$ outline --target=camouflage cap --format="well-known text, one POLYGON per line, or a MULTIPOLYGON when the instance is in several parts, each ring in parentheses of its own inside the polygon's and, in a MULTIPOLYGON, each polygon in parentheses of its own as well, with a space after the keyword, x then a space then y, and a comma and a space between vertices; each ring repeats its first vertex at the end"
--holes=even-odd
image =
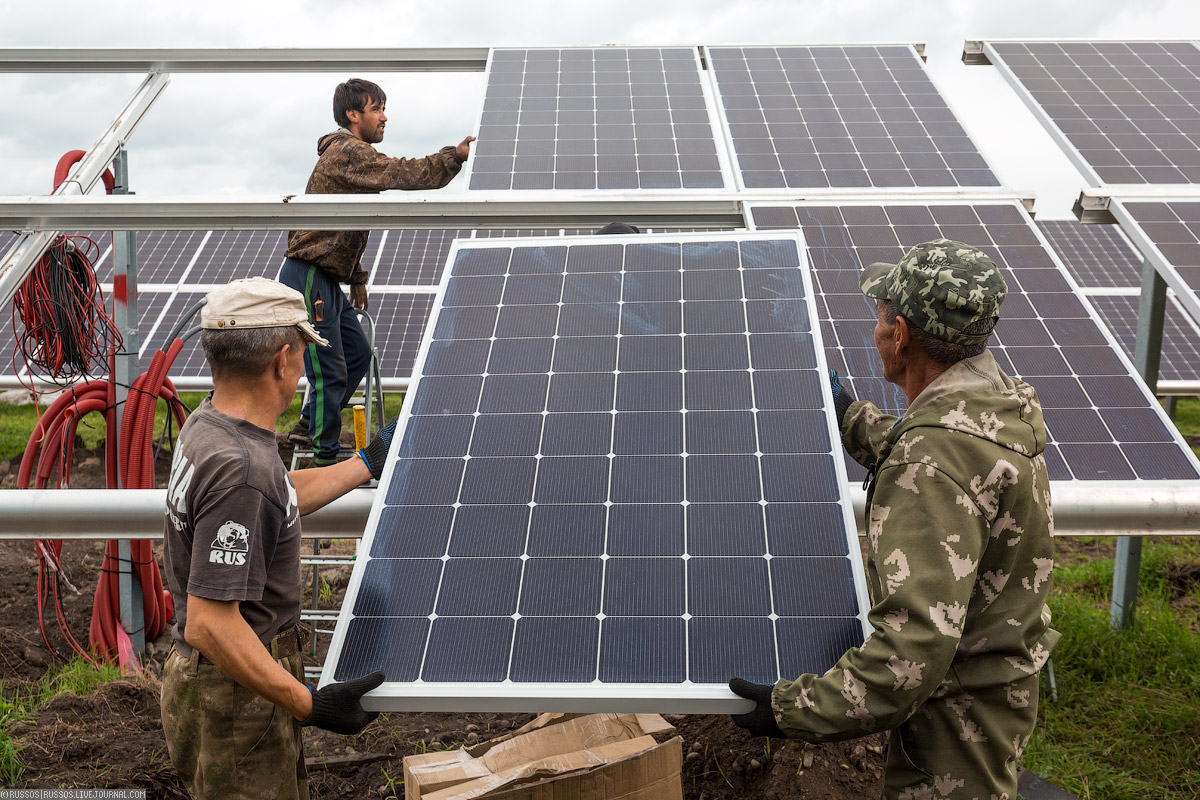
POLYGON ((894 302, 901 315, 934 337, 960 345, 972 345, 985 341, 990 334, 968 335, 962 330, 976 321, 999 317, 999 307, 1007 293, 1007 285, 996 264, 984 252, 964 243, 946 239, 939 239, 916 245, 896 264, 872 263, 860 274, 859 285, 865 296, 894 302))

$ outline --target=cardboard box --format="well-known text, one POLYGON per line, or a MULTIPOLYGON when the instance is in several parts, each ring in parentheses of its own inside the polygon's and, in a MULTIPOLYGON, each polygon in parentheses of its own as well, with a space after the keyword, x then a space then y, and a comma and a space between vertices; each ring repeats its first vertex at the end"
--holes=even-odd
POLYGON ((404 759, 405 800, 469 800, 473 798, 516 800, 681 800, 682 740, 677 737, 659 745, 651 734, 674 730, 661 716, 650 714, 597 714, 585 715, 544 714, 514 732, 470 748, 410 756, 404 759))

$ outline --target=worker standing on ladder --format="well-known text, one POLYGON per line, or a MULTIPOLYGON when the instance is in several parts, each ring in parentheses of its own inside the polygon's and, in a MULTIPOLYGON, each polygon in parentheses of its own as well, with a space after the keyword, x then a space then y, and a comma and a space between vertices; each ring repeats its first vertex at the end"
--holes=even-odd
POLYGON ((263 798, 306 800, 309 796, 300 729, 309 725, 344 734, 358 733, 375 716, 363 710, 359 699, 385 679, 382 672, 311 691, 305 686, 301 654, 309 632, 300 619, 302 581, 300 572, 301 518, 381 473, 395 425, 386 426, 355 458, 325 468, 286 472, 279 456, 273 430, 279 415, 290 407, 303 367, 303 349, 328 345, 309 323, 302 295, 265 277, 237 280, 208 294, 201 318, 201 344, 213 377, 214 391, 185 422, 175 448, 167 498, 164 553, 167 583, 174 602, 173 648, 163 669, 161 714, 171 761, 195 798, 263 798))
MULTIPOLYGON (((288 436, 297 446, 312 445, 316 466, 334 464, 340 451, 341 410, 350 400, 367 371, 371 356, 364 332, 353 309, 367 310, 367 272, 360 262, 370 234, 366 231, 291 231, 279 281, 303 293, 312 325, 331 345, 325 349, 309 344, 303 359, 311 393, 298 423, 288 436), (339 286, 342 282, 350 286, 349 302, 339 286)), ((444 188, 459 172, 476 137, 468 136, 459 145, 442 147, 439 152, 420 159, 391 158, 378 152, 372 145, 382 141, 386 122, 386 95, 376 83, 353 78, 335 87, 332 114, 341 128, 318 139, 318 160, 306 187, 307 194, 378 193, 389 189, 412 190, 444 188)))

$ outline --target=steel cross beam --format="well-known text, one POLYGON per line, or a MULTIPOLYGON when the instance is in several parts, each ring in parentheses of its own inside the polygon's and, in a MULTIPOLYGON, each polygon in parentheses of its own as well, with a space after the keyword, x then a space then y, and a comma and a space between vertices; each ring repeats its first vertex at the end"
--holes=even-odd
MULTIPOLYGON (((39 196, 38 199, 56 201, 71 195, 85 195, 97 182, 148 110, 169 83, 169 74, 153 73, 146 78, 112 123, 74 167, 52 196, 39 196)), ((0 307, 7 307, 16 291, 60 229, 71 229, 77 226, 36 226, 20 225, 11 229, 25 231, 5 257, 0 262, 0 307)))
POLYGON ((155 71, 201 73, 238 72, 339 72, 484 71, 489 53, 488 47, 434 48, 37 48, 0 48, 0 72, 18 73, 75 72, 138 72, 155 71))
POLYGON ((0 228, 29 231, 93 228, 121 230, 189 230, 234 229, 287 230, 298 228, 327 230, 408 229, 598 227, 614 220, 654 227, 670 226, 744 228, 741 198, 728 195, 693 197, 642 192, 637 195, 607 198, 570 194, 532 199, 491 198, 453 199, 393 199, 396 195, 329 195, 249 196, 238 199, 199 197, 195 198, 93 197, 0 196, 0 228))

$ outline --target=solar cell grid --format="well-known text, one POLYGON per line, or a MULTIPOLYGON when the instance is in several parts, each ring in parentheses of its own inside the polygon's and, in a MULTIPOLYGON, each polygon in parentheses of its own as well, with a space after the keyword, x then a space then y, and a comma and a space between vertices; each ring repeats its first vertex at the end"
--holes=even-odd
POLYGON ((992 42, 990 48, 1049 121, 1062 134, 1097 184, 1183 184, 1200 182, 1200 60, 1200 50, 1192 42, 992 42))
MULTIPOLYGON (((1004 372, 1025 378, 1041 393, 1048 436, 1046 456, 1052 480, 1197 478, 1196 463, 1129 365, 1117 355, 1117 348, 1063 271, 1038 240, 1027 216, 1014 204, 959 204, 926 207, 939 234, 971 243, 991 255, 1005 272, 1009 290, 990 348, 1004 372), (1118 419, 1146 416, 1146 427, 1119 425, 1118 419), (1156 452, 1153 460, 1142 457, 1148 446, 1156 452)), ((911 207, 866 205, 752 207, 751 217, 756 229, 802 228, 813 267, 827 360, 846 380, 856 398, 869 399, 890 413, 902 413, 909 403, 901 391, 883 378, 882 366, 872 340, 876 317, 873 304, 858 291, 857 276, 863 265, 878 261, 894 263, 906 252, 903 246, 864 245, 855 233, 860 227, 887 225, 899 229, 901 220, 912 219, 911 207)), ((866 471, 846 459, 851 479, 866 471)), ((904 237, 904 247, 917 243, 904 237)))
POLYGON ((721 98, 724 117, 737 158, 742 184, 746 189, 839 187, 996 186, 1000 183, 929 78, 913 48, 905 46, 715 47, 707 49, 721 98))
POLYGON ((175 285, 184 275, 185 270, 201 245, 205 237, 205 231, 143 231, 137 233, 137 275, 139 284, 160 284, 175 285))
POLYGON ((581 48, 573 49, 492 50, 476 149, 470 164, 470 189, 512 190, 539 189, 720 189, 724 184, 700 79, 698 52, 692 48, 581 48))
MULTIPOLYGON (((183 277, 184 283, 198 285, 220 285, 239 278, 262 276, 274 279, 277 275, 284 259, 287 231, 226 230, 213 232, 192 269, 183 277)), ((369 264, 368 255, 364 253, 363 262, 369 264)))
POLYGON ((338 680, 377 666, 389 674, 382 701, 398 708, 438 702, 548 708, 563 695, 574 708, 634 705, 641 696, 719 710, 728 676, 741 672, 769 682, 800 669, 827 669, 847 647, 861 642, 864 589, 832 430, 809 288, 794 237, 740 234, 623 237, 557 242, 459 242, 418 363, 400 429, 322 680, 338 680), (571 684, 566 696, 533 684, 571 684), (803 592, 803 583, 825 586, 819 598, 803 592), (618 684, 650 684, 644 695, 618 684), (444 686, 457 681, 484 683, 483 687, 444 686), (809 639, 783 642, 801 628, 809 639))
POLYGON ((1105 288, 1131 288, 1140 286, 1141 278, 1142 258, 1121 234, 1117 226, 1089 224, 1085 225, 1073 220, 1038 220, 1037 226, 1057 252, 1070 274, 1082 287, 1105 288))
POLYGON ((1200 201, 1147 202, 1114 201, 1111 205, 1114 214, 1130 236, 1151 259, 1169 286, 1174 289, 1180 302, 1196 320, 1200 321, 1200 201))
MULTIPOLYGON (((1159 376, 1161 380, 1180 380, 1193 381, 1200 380, 1200 334, 1176 301, 1171 297, 1166 305, 1159 376)), ((1139 301, 1139 297, 1124 295, 1090 295, 1089 300, 1099 313, 1102 320, 1113 332, 1125 353, 1132 359, 1135 349, 1139 301)))

